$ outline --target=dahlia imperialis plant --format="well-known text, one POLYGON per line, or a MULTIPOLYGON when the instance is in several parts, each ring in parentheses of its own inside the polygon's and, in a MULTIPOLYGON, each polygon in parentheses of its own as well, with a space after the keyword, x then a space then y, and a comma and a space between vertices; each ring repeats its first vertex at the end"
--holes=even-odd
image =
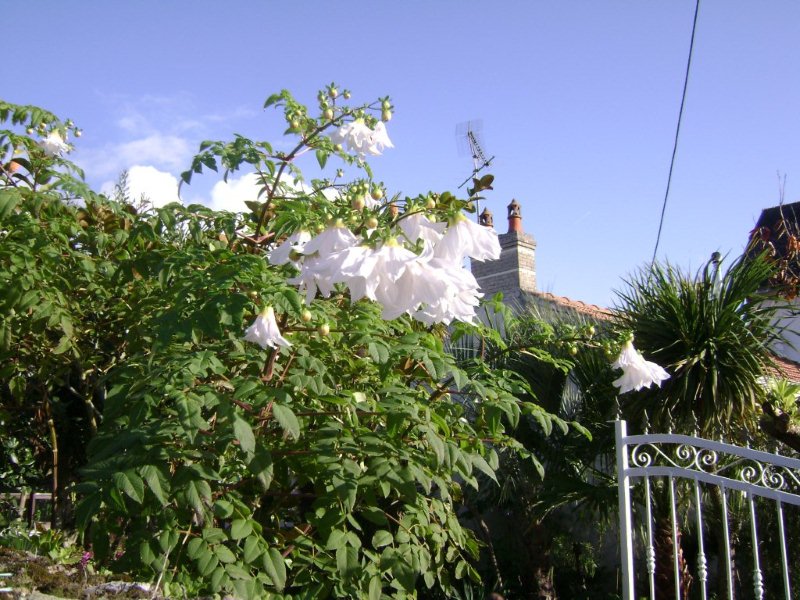
POLYGON ((249 203, 250 215, 214 221, 206 208, 171 206, 146 215, 171 242, 146 244, 120 270, 131 315, 125 325, 129 342, 108 375, 103 421, 90 449, 77 517, 98 560, 161 583, 169 593, 231 593, 239 597, 413 597, 427 588, 452 593, 464 578, 477 579, 478 542, 458 518, 463 486, 491 484, 501 451, 523 451, 506 432, 524 415, 532 415, 547 428, 567 425, 521 397, 532 397, 520 378, 477 359, 457 364, 444 345, 465 335, 480 339, 497 355, 507 351, 497 333, 483 328, 475 317, 480 294, 463 258, 491 259, 499 253, 496 235, 461 216, 468 202, 445 192, 410 198, 390 197, 364 160, 393 147, 385 123, 393 110, 388 98, 363 106, 348 106, 334 85, 320 92, 317 117, 285 91, 266 100, 282 110, 295 146, 287 152, 238 136, 230 142, 204 141, 183 182, 206 169, 255 172, 261 185, 260 195, 249 203), (321 177, 304 181, 296 165, 307 152, 315 154, 321 177), (360 175, 346 183, 344 170, 360 175))

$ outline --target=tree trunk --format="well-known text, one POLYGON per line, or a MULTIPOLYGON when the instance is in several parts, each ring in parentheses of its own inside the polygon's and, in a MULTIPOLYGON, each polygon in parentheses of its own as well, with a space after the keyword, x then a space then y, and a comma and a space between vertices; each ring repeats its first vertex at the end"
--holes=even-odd
MULTIPOLYGON (((670 518, 662 518, 657 521, 654 544, 656 563, 656 600, 672 600, 676 599, 675 584, 674 550, 672 522, 670 518)), ((677 548, 680 598, 688 599, 692 580, 687 562, 685 559, 681 545, 681 532, 679 527, 677 533, 677 548)))

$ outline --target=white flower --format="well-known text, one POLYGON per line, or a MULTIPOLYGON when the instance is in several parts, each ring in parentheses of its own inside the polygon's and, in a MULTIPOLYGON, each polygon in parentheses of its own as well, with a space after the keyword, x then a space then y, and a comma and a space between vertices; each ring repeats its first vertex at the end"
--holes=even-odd
POLYGON ((253 324, 246 330, 244 340, 259 344, 264 350, 268 347, 275 348, 278 346, 290 347, 291 343, 282 336, 275 318, 274 310, 271 306, 267 306, 256 318, 253 324))
POLYGON ((292 260, 292 254, 302 253, 307 242, 311 240, 311 235, 305 231, 298 231, 291 235, 279 245, 272 249, 268 254, 269 263, 276 265, 282 265, 291 262, 296 268, 298 265, 297 261, 292 260))
POLYGON ((39 143, 47 156, 60 156, 62 153, 70 151, 70 147, 62 137, 59 132, 54 130, 52 131, 43 139, 39 143))
POLYGON ((385 125, 381 120, 376 125, 373 133, 370 139, 370 143, 366 150, 370 155, 380 155, 385 148, 392 148, 394 147, 388 135, 385 125))
POLYGON ((495 260, 500 256, 501 249, 497 233, 494 229, 482 226, 466 218, 463 214, 458 214, 455 223, 451 224, 440 241, 435 245, 435 256, 458 264, 467 256, 480 261, 495 260))
POLYGON ((305 244, 302 254, 311 255, 317 252, 322 258, 355 245, 359 240, 338 220, 333 226, 326 229, 305 244))
POLYGON ((427 216, 420 212, 404 215, 399 221, 399 226, 410 242, 415 243, 419 239, 423 239, 426 244, 435 244, 442 238, 446 223, 440 222, 432 222, 427 216))
POLYGON ((645 387, 649 387, 654 383, 660 386, 662 382, 671 376, 661 367, 655 363, 645 360, 641 353, 634 348, 632 341, 627 341, 617 359, 612 365, 613 368, 618 368, 623 371, 623 375, 612 383, 619 388, 619 393, 622 394, 632 390, 639 390, 645 387))
POLYGON ((351 289, 353 300, 365 297, 376 301, 376 291, 379 287, 392 286, 402 276, 408 264, 418 259, 414 253, 404 248, 395 239, 390 239, 378 249, 365 248, 361 251, 355 252, 351 249, 345 252, 346 256, 341 265, 341 281, 347 284, 351 289))
POLYGON ((360 118, 343 125, 334 133, 330 137, 334 144, 339 144, 346 145, 349 150, 357 152, 362 157, 368 154, 375 156, 380 155, 385 148, 392 148, 393 145, 387 134, 385 126, 382 121, 378 123, 374 131, 367 126, 363 119, 360 118))

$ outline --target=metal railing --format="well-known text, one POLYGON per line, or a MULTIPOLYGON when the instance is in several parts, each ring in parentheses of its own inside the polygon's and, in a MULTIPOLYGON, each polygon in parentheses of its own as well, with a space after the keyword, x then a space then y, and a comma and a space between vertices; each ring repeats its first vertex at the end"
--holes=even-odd
POLYGON ((800 541, 800 509, 785 515, 784 507, 800 507, 800 460, 692 436, 673 434, 628 435, 626 421, 616 420, 616 444, 619 499, 621 568, 624 600, 647 597, 653 600, 664 598, 733 598, 737 595, 762 600, 766 598, 797 598, 792 593, 792 571, 800 571, 799 556, 791 556, 789 543, 800 541), (637 562, 642 564, 638 573, 634 568, 637 562))

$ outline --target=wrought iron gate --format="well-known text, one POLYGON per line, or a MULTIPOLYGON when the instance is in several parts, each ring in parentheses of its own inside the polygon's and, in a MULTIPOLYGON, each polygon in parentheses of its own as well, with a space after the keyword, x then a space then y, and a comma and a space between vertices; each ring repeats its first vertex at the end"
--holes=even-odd
POLYGON ((617 469, 619 497, 621 566, 624 600, 646 597, 655 600, 657 587, 670 590, 677 600, 689 597, 706 599, 710 597, 733 599, 737 588, 750 587, 745 595, 761 600, 765 598, 800 598, 800 460, 698 437, 674 434, 628 435, 626 421, 616 420, 617 469))

